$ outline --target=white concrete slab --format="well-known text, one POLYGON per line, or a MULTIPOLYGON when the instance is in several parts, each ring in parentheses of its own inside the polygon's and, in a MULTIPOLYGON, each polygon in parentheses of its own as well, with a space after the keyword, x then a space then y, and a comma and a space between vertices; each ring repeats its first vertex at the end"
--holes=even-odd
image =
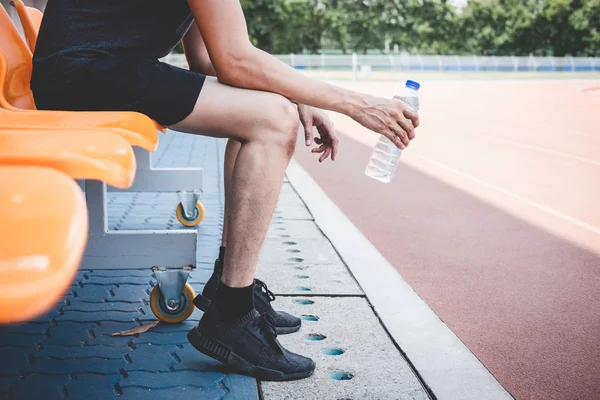
POLYGON ((262 382, 263 399, 268 400, 295 399, 310 400, 337 400, 342 399, 365 400, 423 400, 428 399, 428 395, 377 319, 367 301, 361 298, 319 298, 285 298, 281 300, 281 307, 305 318, 318 319, 317 321, 303 320, 303 326, 298 333, 278 336, 283 345, 290 350, 311 357, 318 364, 315 373, 308 379, 284 383, 262 382), (349 380, 335 380, 330 375, 337 374, 348 374, 349 380), (297 300, 311 300, 313 304, 300 304, 297 300), (309 338, 317 338, 323 340, 309 340, 309 338))
MULTIPOLYGON (((315 219, 316 224, 329 239, 366 294, 370 302, 395 341, 404 352, 436 397, 441 400, 478 400, 513 399, 510 395, 452 331, 441 321, 435 313, 403 279, 379 252, 338 208, 312 178, 296 161, 292 160, 287 172, 290 183, 302 199, 315 219)), ((296 230, 305 233, 314 230, 304 225, 293 225, 287 224, 285 232, 296 230)))

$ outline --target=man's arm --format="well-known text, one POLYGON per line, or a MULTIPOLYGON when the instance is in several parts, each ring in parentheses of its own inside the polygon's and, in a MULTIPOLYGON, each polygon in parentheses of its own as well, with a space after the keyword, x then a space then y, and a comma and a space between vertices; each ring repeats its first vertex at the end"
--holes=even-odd
POLYGON ((190 70, 209 76, 217 76, 216 72, 213 65, 202 36, 195 22, 192 25, 182 40, 185 54, 190 70))
POLYGON ((368 128, 389 138, 400 148, 404 148, 414 136, 413 126, 406 118, 412 119, 414 127, 418 126, 418 116, 406 109, 400 100, 384 99, 358 93, 307 77, 268 54, 254 47, 249 40, 246 22, 239 0, 188 0, 191 9, 215 69, 216 75, 221 82, 233 86, 277 93, 294 102, 346 114, 368 128))
MULTIPOLYGON (((301 104, 298 108, 300 119, 305 131, 306 143, 307 146, 312 145, 313 137, 313 125, 318 129, 320 136, 315 141, 322 146, 312 151, 322 153, 319 162, 323 161, 330 155, 335 160, 339 140, 338 139, 332 124, 328 117, 316 109, 301 104)), ((185 54, 190 70, 201 73, 205 75, 216 76, 216 72, 196 23, 194 23, 183 38, 183 45, 185 54)))

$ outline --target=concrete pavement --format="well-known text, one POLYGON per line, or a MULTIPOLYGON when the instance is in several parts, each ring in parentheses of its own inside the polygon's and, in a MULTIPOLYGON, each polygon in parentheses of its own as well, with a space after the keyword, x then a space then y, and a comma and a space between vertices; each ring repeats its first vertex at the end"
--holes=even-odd
MULTIPOLYGON (((293 162, 289 175, 291 182, 286 179, 258 266, 257 277, 265 281, 277 297, 273 306, 301 316, 304 325, 299 333, 280 336, 283 346, 314 358, 318 364, 315 374, 306 380, 280 383, 262 382, 230 372, 217 362, 196 352, 188 343, 185 336, 202 315, 198 310, 181 325, 160 324, 146 333, 125 337, 114 337, 109 334, 149 323, 155 319, 148 304, 148 295, 155 283, 149 271, 131 270, 82 270, 70 290, 54 311, 26 324, 0 328, 0 399, 154 399, 334 399, 427 399, 433 396, 401 351, 402 328, 396 315, 390 314, 382 321, 386 314, 381 297, 407 299, 406 292, 390 292, 400 286, 382 285, 379 289, 363 279, 365 286, 356 280, 358 269, 345 248, 343 257, 327 235, 328 226, 316 222, 314 214, 331 212, 330 203, 323 203, 317 212, 310 192, 312 183, 293 162), (299 197, 297 188, 302 188, 307 199, 299 197)), ((163 137, 155 159, 158 167, 203 167, 205 172, 205 191, 201 199, 206 208, 206 218, 198 228, 198 263, 190 282, 198 293, 210 274, 219 246, 223 208, 222 165, 224 142, 218 139, 195 137, 172 132, 163 137)), ((178 199, 173 193, 109 193, 109 223, 112 229, 179 229, 173 211, 178 199)), ((369 246, 355 231, 345 245, 362 251, 369 246)), ((494 379, 479 370, 496 396, 479 398, 505 398, 494 379)), ((460 386, 481 388, 482 382, 467 379, 460 386)), ((434 394, 438 398, 461 398, 442 391, 434 394)), ((431 318, 428 309, 416 308, 424 312, 413 317, 431 318)), ((444 353, 430 362, 444 362, 444 353)), ((348 227, 347 221, 338 220, 340 226, 348 227)), ((411 335, 418 335, 414 325, 411 335)), ((411 299, 419 307, 417 298, 411 299)))

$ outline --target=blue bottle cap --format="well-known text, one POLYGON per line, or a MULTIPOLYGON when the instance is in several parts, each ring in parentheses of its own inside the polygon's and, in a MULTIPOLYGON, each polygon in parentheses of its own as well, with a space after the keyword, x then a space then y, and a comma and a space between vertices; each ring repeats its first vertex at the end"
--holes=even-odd
POLYGON ((415 90, 418 91, 420 87, 420 85, 418 82, 411 80, 407 80, 405 86, 407 87, 415 90))

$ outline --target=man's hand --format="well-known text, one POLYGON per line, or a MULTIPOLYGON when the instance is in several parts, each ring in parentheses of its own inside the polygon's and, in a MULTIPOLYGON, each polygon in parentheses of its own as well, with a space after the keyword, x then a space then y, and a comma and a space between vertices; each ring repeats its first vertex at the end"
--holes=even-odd
POLYGON ((419 116, 397 97, 390 99, 380 98, 368 95, 360 95, 360 100, 354 107, 354 111, 348 114, 352 118, 367 128, 388 138, 400 149, 404 149, 409 145, 409 141, 415 137, 415 130, 419 125, 419 116))
POLYGON ((335 161, 337 153, 339 140, 338 139, 333 124, 329 118, 324 112, 309 106, 299 104, 298 109, 300 120, 304 128, 305 134, 305 142, 306 146, 311 146, 313 142, 314 131, 312 127, 316 127, 320 137, 314 138, 314 142, 321 146, 317 148, 312 149, 312 153, 322 153, 318 162, 322 162, 330 156, 333 161, 335 161))

